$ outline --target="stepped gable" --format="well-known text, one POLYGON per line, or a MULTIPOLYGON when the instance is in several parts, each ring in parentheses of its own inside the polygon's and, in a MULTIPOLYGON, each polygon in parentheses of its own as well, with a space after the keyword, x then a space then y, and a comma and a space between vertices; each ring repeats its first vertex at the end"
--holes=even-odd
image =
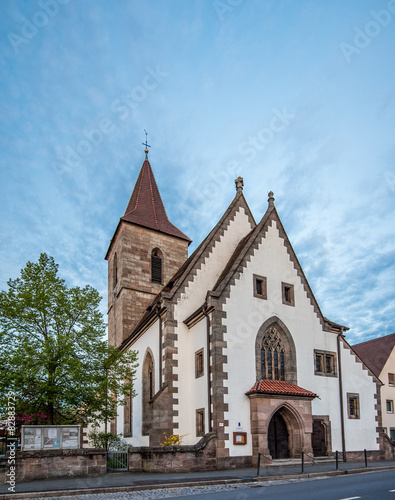
POLYGON ((224 233, 240 207, 244 208, 247 215, 250 220, 252 226, 256 226, 256 223, 246 201, 242 192, 238 191, 235 197, 217 224, 187 260, 184 264, 163 289, 163 292, 168 294, 168 298, 173 297, 175 293, 186 286, 193 278, 205 259, 211 252, 215 244, 221 237, 224 233))
POLYGON ((273 192, 269 192, 269 204, 268 209, 256 227, 245 237, 241 240, 217 281, 216 285, 210 293, 210 295, 217 297, 224 293, 229 293, 229 287, 234 284, 251 258, 254 252, 258 247, 268 228, 275 220, 281 238, 283 239, 290 259, 293 263, 298 275, 301 279, 305 291, 316 314, 322 325, 324 330, 334 333, 348 330, 349 328, 333 322, 324 317, 321 311, 299 262, 283 226, 274 204, 273 192))
POLYGON ((352 346, 352 348, 357 354, 368 366, 377 378, 379 378, 380 374, 392 351, 395 345, 395 333, 389 335, 360 343, 352 346))
POLYGON ((150 162, 146 159, 143 164, 133 191, 124 214, 121 220, 159 231, 163 233, 178 237, 191 243, 191 239, 170 222, 167 216, 166 211, 157 186, 151 167, 150 162))

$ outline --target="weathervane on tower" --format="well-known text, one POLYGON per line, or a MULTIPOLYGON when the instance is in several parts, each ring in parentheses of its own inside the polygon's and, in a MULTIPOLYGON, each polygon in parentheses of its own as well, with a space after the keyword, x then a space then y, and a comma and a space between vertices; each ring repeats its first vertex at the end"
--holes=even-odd
POLYGON ((146 135, 146 139, 145 143, 141 143, 144 145, 145 145, 145 152, 146 156, 145 159, 148 160, 148 152, 149 152, 148 148, 152 146, 148 145, 147 140, 147 135, 148 135, 146 130, 144 128, 144 131, 146 135))

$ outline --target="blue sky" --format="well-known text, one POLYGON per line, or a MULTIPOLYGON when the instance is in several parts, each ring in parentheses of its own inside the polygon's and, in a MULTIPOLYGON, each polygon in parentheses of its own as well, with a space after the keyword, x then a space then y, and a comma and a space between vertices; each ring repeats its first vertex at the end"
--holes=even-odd
MULTIPOLYGON (((276 207, 324 315, 351 328, 346 338, 353 343, 395 332, 395 240, 394 236, 395 174, 395 1, 187 0, 116 1, 92 0, 2 0, 0 55, 0 191, 1 207, 0 288, 5 289, 8 278, 17 276, 28 260, 36 261, 41 251, 52 255, 60 266, 60 273, 70 286, 92 284, 107 298, 107 272, 104 257, 111 237, 126 206, 144 157, 144 129, 149 131, 150 161, 170 219, 193 240, 192 251, 212 228, 235 195, 234 179, 240 175, 244 178, 244 193, 257 221, 265 214, 268 190, 274 190, 276 207)), ((106 313, 106 299, 101 308, 106 313)))

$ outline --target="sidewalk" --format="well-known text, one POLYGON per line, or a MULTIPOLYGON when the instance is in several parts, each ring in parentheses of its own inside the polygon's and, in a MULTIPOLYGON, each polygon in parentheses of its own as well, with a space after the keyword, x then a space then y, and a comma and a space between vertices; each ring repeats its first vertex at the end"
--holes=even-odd
POLYGON ((364 462, 357 462, 339 463, 339 471, 335 471, 336 467, 334 462, 311 465, 305 465, 303 476, 301 472, 301 464, 285 465, 277 463, 267 468, 261 468, 259 478, 257 478, 257 468, 184 473, 157 473, 131 472, 109 473, 103 476, 98 476, 82 478, 65 478, 18 483, 13 494, 8 491, 9 484, 0 484, 0 500, 51 496, 51 492, 56 492, 57 496, 63 495, 97 493, 151 489, 163 487, 190 486, 243 482, 261 480, 291 479, 297 477, 309 477, 317 475, 334 475, 338 474, 364 472, 387 469, 395 469, 395 461, 382 462, 369 462, 366 469, 364 462))

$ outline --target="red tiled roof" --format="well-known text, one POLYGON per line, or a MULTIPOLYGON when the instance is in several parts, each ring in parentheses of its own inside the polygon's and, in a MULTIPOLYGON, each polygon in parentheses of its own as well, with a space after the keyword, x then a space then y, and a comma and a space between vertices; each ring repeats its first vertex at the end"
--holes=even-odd
POLYGON ((169 221, 149 162, 146 158, 143 164, 133 191, 124 215, 121 220, 139 225, 171 235, 178 237, 187 241, 192 242, 189 238, 169 221))
POLYGON ((395 333, 382 337, 381 337, 355 345, 352 348, 362 360, 366 362, 367 366, 371 369, 376 377, 379 378, 382 370, 395 345, 395 333))
POLYGON ((285 395, 290 396, 309 397, 313 398, 317 397, 317 394, 297 386, 288 382, 275 380, 258 380, 254 385, 246 394, 248 395, 257 394, 285 395))

